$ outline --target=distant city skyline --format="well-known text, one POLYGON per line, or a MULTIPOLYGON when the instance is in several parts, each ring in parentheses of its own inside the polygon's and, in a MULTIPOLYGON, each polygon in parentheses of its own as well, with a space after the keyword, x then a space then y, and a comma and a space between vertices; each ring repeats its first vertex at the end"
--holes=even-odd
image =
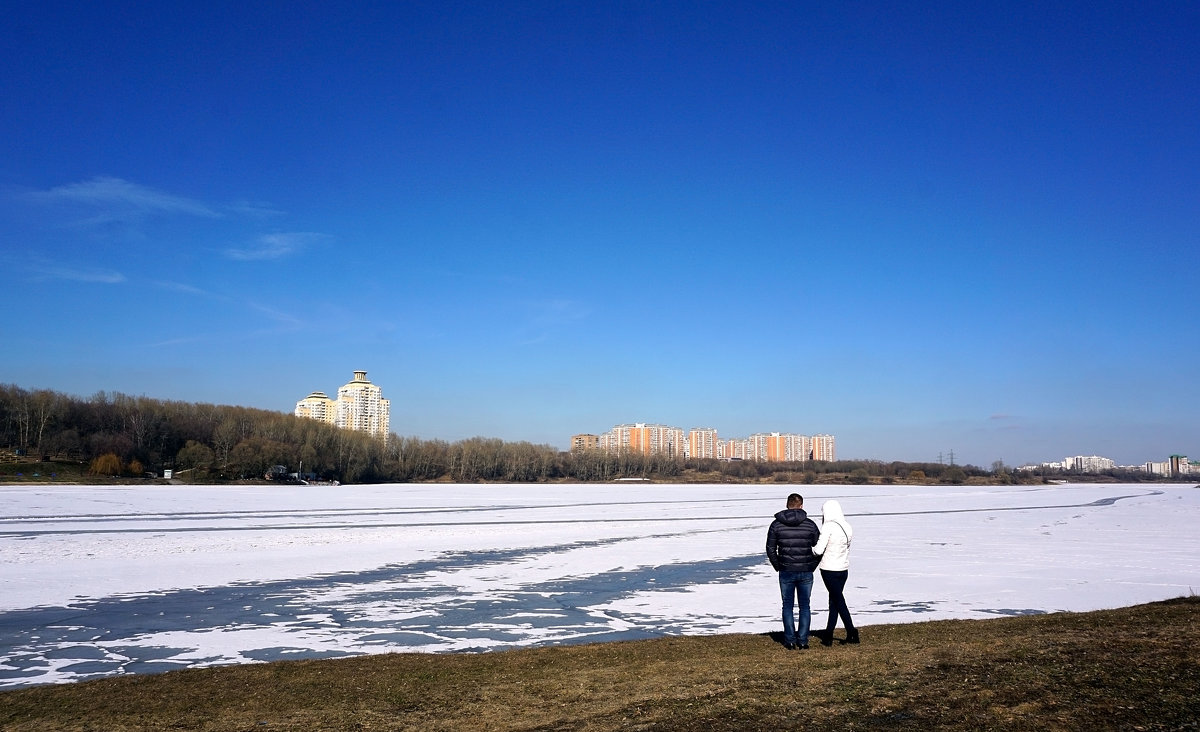
POLYGON ((566 447, 568 435, 637 418, 719 426, 729 434, 823 432, 837 436, 839 457, 920 462, 954 452, 957 463, 1017 465, 1097 453, 1127 465, 1200 451, 1196 278, 1200 268, 1200 43, 1200 4, 1068 0, 1054 5, 841 3, 478 4, 443 1, 363 5, 333 0, 302 12, 268 3, 127 5, 19 3, 7 9, 0 40, 11 62, 0 76, 0 260, 6 294, 0 306, 0 382, 85 396, 100 391, 291 412, 296 400, 362 366, 393 400, 392 433, 452 441, 480 435, 566 447))
POLYGON ((757 432, 745 437, 729 437, 721 440, 717 429, 710 427, 698 427, 687 430, 679 427, 662 424, 636 422, 616 425, 609 431, 599 434, 584 433, 573 435, 570 440, 571 451, 580 451, 593 449, 616 454, 629 452, 642 454, 701 459, 703 458, 798 462, 813 460, 836 461, 836 441, 834 435, 824 434, 806 435, 797 433, 757 432))
POLYGON ((1189 460, 1187 456, 1174 454, 1163 460, 1150 460, 1138 465, 1120 465, 1110 458, 1096 455, 1084 456, 1086 455, 1068 456, 1059 461, 1053 461, 1017 466, 1017 470, 1030 471, 1041 469, 1056 471, 1090 473, 1101 473, 1112 470, 1139 470, 1155 475, 1183 477, 1200 472, 1200 462, 1189 460))

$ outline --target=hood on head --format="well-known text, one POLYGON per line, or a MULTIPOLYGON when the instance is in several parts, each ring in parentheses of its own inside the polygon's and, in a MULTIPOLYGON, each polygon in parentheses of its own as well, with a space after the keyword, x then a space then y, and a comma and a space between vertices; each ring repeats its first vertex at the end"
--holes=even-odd
POLYGON ((844 523, 845 519, 844 514, 839 502, 831 499, 824 502, 822 507, 823 515, 823 521, 832 521, 844 523))

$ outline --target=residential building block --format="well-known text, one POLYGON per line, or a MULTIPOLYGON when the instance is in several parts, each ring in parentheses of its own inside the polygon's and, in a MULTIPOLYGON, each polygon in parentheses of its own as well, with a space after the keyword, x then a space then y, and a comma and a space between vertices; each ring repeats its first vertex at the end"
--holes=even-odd
POLYGON ((386 439, 390 432, 390 400, 382 398, 381 389, 366 378, 366 371, 354 371, 354 378, 338 390, 338 399, 332 400, 322 392, 316 391, 298 402, 295 411, 296 416, 314 419, 335 425, 339 428, 367 432, 381 439, 386 439))

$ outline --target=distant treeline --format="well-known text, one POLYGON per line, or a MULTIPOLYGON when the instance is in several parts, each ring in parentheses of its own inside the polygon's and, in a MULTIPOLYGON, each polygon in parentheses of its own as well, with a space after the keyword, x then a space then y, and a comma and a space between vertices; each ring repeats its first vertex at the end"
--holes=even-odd
POLYGON ((0 446, 35 460, 50 459, 75 462, 97 476, 142 476, 171 469, 191 482, 260 479, 277 465, 324 480, 359 483, 436 481, 473 482, 611 481, 620 478, 679 479, 694 477, 712 480, 812 483, 834 479, 846 482, 893 482, 901 480, 960 483, 977 476, 1006 477, 1007 469, 996 465, 992 470, 935 463, 856 461, 783 463, 705 459, 687 460, 663 455, 611 454, 600 452, 568 453, 549 445, 476 437, 455 442, 391 435, 386 441, 288 414, 252 408, 171 401, 101 392, 85 399, 47 390, 27 390, 13 385, 0 385, 0 446))

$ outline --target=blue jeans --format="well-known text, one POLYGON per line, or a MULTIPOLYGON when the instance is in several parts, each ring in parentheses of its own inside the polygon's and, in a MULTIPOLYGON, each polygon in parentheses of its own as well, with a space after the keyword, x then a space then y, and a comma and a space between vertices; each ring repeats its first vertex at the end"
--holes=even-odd
POLYGON ((790 645, 807 644, 811 621, 810 598, 813 581, 813 573, 781 571, 778 576, 782 600, 782 616, 785 643, 790 645), (799 629, 796 628, 793 609, 796 597, 799 597, 799 629))

